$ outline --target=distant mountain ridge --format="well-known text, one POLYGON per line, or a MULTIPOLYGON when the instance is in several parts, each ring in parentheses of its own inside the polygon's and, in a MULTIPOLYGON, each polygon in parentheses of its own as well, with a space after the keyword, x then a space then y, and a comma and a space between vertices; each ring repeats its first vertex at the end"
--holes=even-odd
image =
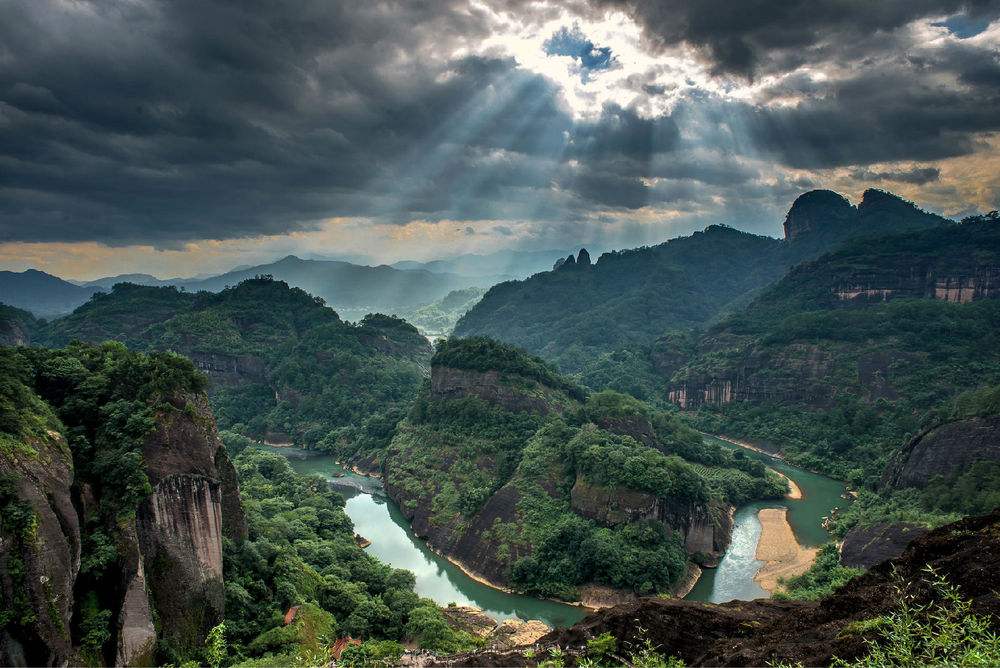
MULTIPOLYGON (((631 355, 648 356, 648 345, 670 331, 702 327, 748 302, 756 292, 782 277, 789 268, 839 246, 850 238, 940 227, 954 222, 926 212, 890 193, 868 189, 857 208, 836 192, 820 190, 802 194, 792 205, 784 222, 785 240, 751 234, 716 224, 686 237, 676 238, 659 245, 603 254, 593 265, 587 253, 561 260, 554 269, 528 278, 496 285, 456 324, 455 333, 460 336, 484 335, 517 345, 558 364, 563 371, 595 376, 605 376, 602 366, 620 366, 620 361, 606 359, 621 350, 639 350, 631 355)), ((610 385, 642 396, 641 387, 610 385)))
POLYGON ((0 271, 0 302, 21 309, 29 311, 37 316, 46 317, 67 313, 89 299, 94 293, 99 291, 98 286, 82 286, 74 284, 47 273, 32 268, 22 272, 0 271))
POLYGON ((290 255, 275 262, 248 267, 201 279, 158 279, 147 274, 129 274, 98 279, 82 284, 76 284, 34 269, 19 273, 0 271, 0 302, 29 311, 38 316, 51 317, 66 314, 84 303, 97 291, 109 291, 114 284, 124 282, 147 286, 174 286, 191 292, 204 291, 217 292, 259 275, 270 275, 321 298, 350 320, 358 319, 371 312, 395 313, 433 302, 453 291, 473 287, 484 288, 494 284, 496 277, 478 277, 418 270, 397 269, 384 265, 374 267, 357 265, 337 260, 306 260, 290 255))

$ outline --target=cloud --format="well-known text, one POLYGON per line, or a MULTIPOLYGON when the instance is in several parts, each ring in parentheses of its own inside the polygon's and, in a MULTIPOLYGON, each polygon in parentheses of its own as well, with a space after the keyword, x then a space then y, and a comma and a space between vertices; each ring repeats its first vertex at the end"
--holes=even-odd
POLYGON ((941 170, 935 167, 926 167, 920 168, 916 167, 908 170, 888 171, 880 171, 864 168, 851 171, 851 177, 863 182, 891 181, 895 182, 922 185, 940 180, 941 170))
POLYGON ((358 221, 349 231, 364 237, 364 229, 449 230, 445 238, 497 243, 564 243, 592 237, 604 245, 642 243, 716 222, 775 232, 783 210, 801 189, 824 186, 833 173, 927 188, 937 206, 959 211, 970 191, 993 197, 985 183, 990 170, 948 170, 948 161, 993 160, 1000 123, 1000 28, 996 2, 921 1, 862 4, 845 0, 735 3, 626 0, 576 0, 564 3, 518 0, 356 3, 302 0, 290 6, 268 0, 133 0, 128 3, 39 1, 0 4, 0 243, 85 243, 184 251, 190 242, 268 238, 322 232, 331 217, 358 221))
MULTIPOLYGON (((715 73, 752 78, 761 74, 791 71, 804 64, 825 62, 849 54, 856 44, 875 37, 879 39, 919 19, 951 16, 949 28, 966 37, 985 22, 996 18, 1000 5, 996 0, 883 0, 876 2, 856 2, 852 0, 789 0, 781 2, 764 0, 595 0, 595 6, 624 11, 642 25, 651 44, 662 49, 686 43, 701 50, 715 73)), ((856 51, 849 59, 858 60, 856 51)))
POLYGON ((586 37, 577 25, 570 29, 562 27, 547 40, 543 43, 543 49, 548 55, 569 56, 579 64, 581 80, 587 82, 592 72, 608 69, 614 64, 611 47, 599 47, 586 37))

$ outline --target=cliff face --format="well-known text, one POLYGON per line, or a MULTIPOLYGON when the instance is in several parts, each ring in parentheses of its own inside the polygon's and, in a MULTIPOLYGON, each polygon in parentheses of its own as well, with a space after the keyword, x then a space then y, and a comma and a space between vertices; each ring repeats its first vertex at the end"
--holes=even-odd
MULTIPOLYGON (((138 507, 133 521, 115 529, 120 580, 110 597, 117 600, 113 643, 117 665, 149 665, 158 639, 184 652, 201 646, 209 629, 223 619, 222 536, 240 540, 247 535, 236 479, 236 473, 218 437, 205 396, 176 397, 174 409, 161 411, 143 447, 143 463, 153 491, 138 507)), ((64 439, 54 433, 51 442, 39 444, 37 458, 0 455, 0 472, 16 475, 15 502, 29 505, 37 520, 35 539, 17 548, 17 542, 0 542, 0 561, 9 566, 14 558, 23 561, 29 604, 37 619, 33 638, 4 637, 0 643, 0 661, 9 665, 59 665, 75 659, 69 630, 80 563, 80 527, 83 517, 100 502, 88 484, 82 484, 79 502, 73 503, 74 467, 64 439)), ((17 569, 3 568, 6 601, 19 586, 9 574, 17 569)))
POLYGON ((545 414, 561 411, 561 402, 557 393, 536 381, 519 377, 515 383, 502 378, 500 373, 494 370, 484 372, 438 366, 433 366, 431 373, 431 397, 436 400, 458 399, 471 396, 512 411, 529 411, 545 414))
POLYGON ((6 631, 0 632, 0 663, 7 665, 58 665, 67 661, 72 651, 70 628, 73 605, 73 586, 80 567, 81 546, 80 521, 72 501, 73 466, 66 440, 53 431, 47 437, 28 444, 37 451, 37 456, 0 451, 0 473, 7 484, 0 495, 5 521, 16 513, 34 515, 34 528, 12 535, 4 531, 0 541, 0 580, 4 601, 18 601, 11 612, 18 617, 33 613, 35 621, 23 627, 28 634, 18 637, 6 631))
POLYGON ((915 437, 890 461, 882 478, 882 485, 890 487, 923 487, 935 476, 949 477, 965 470, 973 463, 981 461, 1000 462, 1000 416, 972 418, 946 423, 922 433, 915 437))
POLYGON ((611 488, 590 483, 579 475, 571 491, 571 506, 574 511, 603 525, 611 527, 641 520, 655 520, 661 522, 671 531, 679 531, 689 554, 707 558, 709 564, 717 561, 729 545, 733 528, 732 515, 734 509, 731 505, 712 502, 704 505, 685 504, 681 505, 645 492, 624 488, 611 488))
POLYGON ((834 656, 849 661, 867 654, 866 634, 845 632, 850 623, 874 618, 896 609, 902 596, 908 596, 915 606, 938 599, 927 581, 926 566, 931 566, 972 601, 972 612, 989 617, 996 633, 1000 616, 1000 603, 993 575, 1000 566, 1000 511, 985 517, 969 518, 933 531, 915 540, 898 559, 882 563, 850 582, 828 598, 817 602, 799 602, 763 600, 715 605, 675 599, 649 598, 595 613, 569 629, 555 631, 542 638, 530 658, 519 652, 480 652, 448 658, 435 665, 478 666, 516 666, 537 665, 537 657, 545 657, 548 648, 559 647, 574 662, 587 640, 606 632, 614 636, 619 648, 641 647, 647 638, 662 654, 679 657, 688 666, 752 666, 786 664, 829 665, 834 656))

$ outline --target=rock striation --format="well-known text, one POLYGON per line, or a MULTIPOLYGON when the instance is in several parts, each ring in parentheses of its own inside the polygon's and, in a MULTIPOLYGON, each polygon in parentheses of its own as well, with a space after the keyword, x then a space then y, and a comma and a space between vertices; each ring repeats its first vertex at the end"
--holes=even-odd
MULTIPOLYGON (((155 427, 143 444, 143 464, 154 491, 136 508, 134 519, 116 531, 121 578, 110 597, 117 600, 114 659, 117 665, 150 665, 156 643, 163 642, 187 652, 200 647, 209 629, 222 621, 224 613, 222 538, 245 539, 247 530, 233 467, 216 432, 214 420, 204 395, 175 397, 172 406, 156 415, 155 427)), ((13 560, 23 563, 29 603, 37 618, 29 637, 0 636, 0 662, 9 665, 61 665, 78 661, 69 632, 82 551, 80 527, 88 510, 100 502, 90 485, 76 482, 72 457, 63 437, 53 431, 50 439, 31 444, 39 454, 33 457, 0 452, 0 474, 12 474, 16 482, 12 501, 28 505, 36 518, 36 540, 25 544, 6 540, 0 543, 0 562, 5 600, 11 600, 20 584, 11 577, 13 560), (74 503, 73 489, 81 487, 79 502, 74 503)))

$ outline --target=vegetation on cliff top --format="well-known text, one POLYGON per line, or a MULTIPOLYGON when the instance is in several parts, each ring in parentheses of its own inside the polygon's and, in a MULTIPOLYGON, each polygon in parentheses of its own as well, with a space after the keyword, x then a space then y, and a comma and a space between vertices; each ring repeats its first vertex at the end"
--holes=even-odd
MULTIPOLYGON (((58 448, 65 437, 72 459, 75 484, 87 488, 92 501, 81 527, 80 573, 75 583, 73 627, 67 630, 86 658, 104 664, 115 650, 108 646, 112 635, 112 613, 121 578, 120 556, 116 548, 141 502, 153 491, 143 465, 142 448, 159 412, 180 410, 172 403, 204 389, 205 379, 189 361, 173 353, 142 354, 129 351, 121 343, 108 343, 98 346, 74 344, 62 350, 0 347, 0 458, 13 459, 34 455, 40 440, 54 441, 58 448)), ((4 508, 2 527, 4 535, 11 535, 29 519, 30 507, 15 501, 10 483, 0 493, 0 503, 4 508)), ((1 615, 4 630, 16 638, 21 636, 21 627, 33 622, 31 615, 1 615)), ((5 610, 23 608, 24 601, 3 601, 5 610)))
POLYGON ((995 386, 1000 384, 1000 299, 983 299, 964 304, 916 297, 871 302, 838 300, 834 291, 861 277, 877 289, 884 284, 904 289, 909 276, 922 288, 928 265, 942 276, 973 276, 978 269, 1000 266, 1000 225, 991 220, 975 220, 960 225, 850 245, 815 262, 799 266, 745 310, 706 332, 697 355, 672 377, 675 388, 686 382, 692 392, 708 379, 728 379, 741 372, 741 383, 755 382, 774 399, 702 407, 692 418, 700 429, 779 445, 790 462, 840 478, 869 489, 842 522, 909 516, 934 526, 954 519, 957 513, 982 512, 996 501, 997 465, 981 464, 948 479, 935 480, 923 491, 875 492, 889 457, 917 434, 943 422, 969 416, 998 414, 995 386), (985 485, 986 495, 972 492, 977 485, 985 485))

